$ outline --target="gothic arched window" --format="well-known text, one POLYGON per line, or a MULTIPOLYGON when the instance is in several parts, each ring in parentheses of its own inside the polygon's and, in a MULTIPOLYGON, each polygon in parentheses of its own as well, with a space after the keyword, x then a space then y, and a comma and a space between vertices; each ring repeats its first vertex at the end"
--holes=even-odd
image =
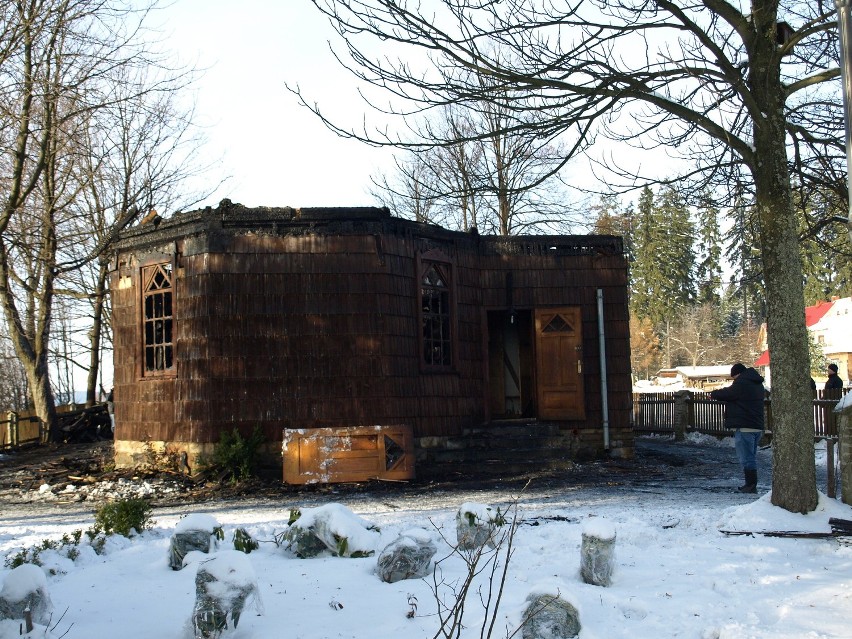
POLYGON ((174 365, 173 304, 172 263, 162 263, 142 268, 143 296, 143 315, 142 319, 143 331, 144 367, 143 374, 156 374, 171 370, 174 365))

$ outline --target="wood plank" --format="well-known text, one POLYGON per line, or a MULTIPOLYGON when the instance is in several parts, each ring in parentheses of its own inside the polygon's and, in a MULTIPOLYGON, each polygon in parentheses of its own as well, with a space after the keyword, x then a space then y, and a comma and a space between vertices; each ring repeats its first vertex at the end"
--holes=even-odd
POLYGON ((408 425, 391 425, 387 426, 359 426, 353 427, 302 429, 283 429, 283 460, 284 482, 290 484, 334 483, 383 479, 404 480, 414 478, 414 453, 412 428, 408 425))

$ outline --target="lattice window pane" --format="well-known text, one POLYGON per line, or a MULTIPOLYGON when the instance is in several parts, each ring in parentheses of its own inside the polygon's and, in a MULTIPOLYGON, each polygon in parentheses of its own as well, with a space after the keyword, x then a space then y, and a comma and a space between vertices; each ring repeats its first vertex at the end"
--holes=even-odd
POLYGON ((423 352, 424 363, 431 366, 452 366, 451 316, 450 289, 448 283, 448 271, 446 267, 435 264, 427 264, 421 282, 421 297, 423 352))
POLYGON ((143 347, 145 372, 154 373, 168 370, 173 367, 174 338, 173 331, 173 296, 171 264, 166 263, 144 268, 142 280, 145 284, 143 292, 143 347))

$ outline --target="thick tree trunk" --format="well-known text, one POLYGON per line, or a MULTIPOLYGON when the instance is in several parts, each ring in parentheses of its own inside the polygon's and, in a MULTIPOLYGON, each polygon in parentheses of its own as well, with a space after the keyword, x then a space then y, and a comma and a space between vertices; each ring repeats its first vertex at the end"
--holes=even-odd
POLYGON ((49 438, 51 442, 59 441, 60 437, 58 430, 55 401, 50 381, 46 355, 37 359, 34 364, 30 362, 23 362, 29 383, 31 396, 36 412, 48 430, 49 438))
POLYGON ((815 509, 818 503, 813 438, 813 419, 811 403, 808 337, 805 322, 803 280, 786 147, 785 110, 785 92, 780 75, 779 51, 777 45, 777 0, 755 0, 752 4, 752 27, 754 35, 751 45, 748 81, 751 95, 755 102, 752 113, 754 154, 750 159, 755 188, 755 198, 767 309, 767 333, 772 375, 773 459, 772 503, 792 512, 806 513, 815 509))
POLYGON ((759 163, 755 170, 756 204, 760 231, 761 253, 766 291, 768 344, 771 357, 772 383, 771 387, 772 407, 773 464, 772 503, 792 512, 806 513, 815 509, 818 501, 813 443, 813 419, 811 406, 808 337, 805 324, 803 282, 784 141, 783 127, 780 118, 774 128, 767 119, 756 128, 755 147, 761 150, 759 163))

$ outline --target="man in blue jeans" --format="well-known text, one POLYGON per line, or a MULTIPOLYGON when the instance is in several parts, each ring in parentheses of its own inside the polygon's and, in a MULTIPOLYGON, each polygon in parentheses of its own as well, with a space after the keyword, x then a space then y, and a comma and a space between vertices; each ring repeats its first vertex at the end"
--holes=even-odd
POLYGON ((764 406, 765 390, 763 384, 764 378, 753 368, 747 368, 741 363, 737 363, 731 367, 731 375, 733 382, 730 386, 711 391, 711 397, 725 404, 725 427, 735 430, 735 450, 744 472, 745 484, 737 489, 743 493, 757 493, 757 474, 756 455, 758 444, 764 431, 764 406))

